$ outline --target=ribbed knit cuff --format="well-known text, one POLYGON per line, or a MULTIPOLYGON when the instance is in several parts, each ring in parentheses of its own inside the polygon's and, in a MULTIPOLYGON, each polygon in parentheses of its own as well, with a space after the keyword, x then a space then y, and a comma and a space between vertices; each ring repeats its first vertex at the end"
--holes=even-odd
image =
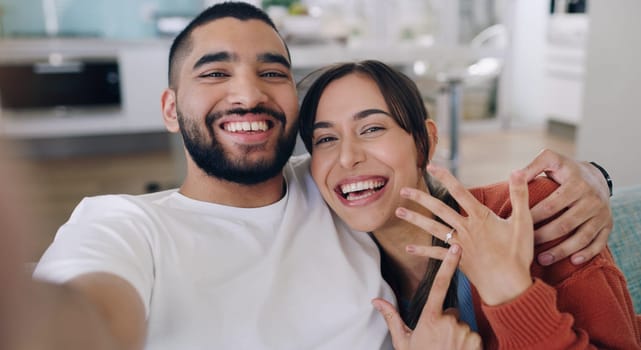
POLYGON ((518 297, 507 303, 495 306, 490 306, 483 304, 482 308, 497 338, 501 348, 526 348, 546 340, 558 332, 563 322, 563 316, 557 308, 556 303, 556 290, 535 278, 533 285, 518 297))

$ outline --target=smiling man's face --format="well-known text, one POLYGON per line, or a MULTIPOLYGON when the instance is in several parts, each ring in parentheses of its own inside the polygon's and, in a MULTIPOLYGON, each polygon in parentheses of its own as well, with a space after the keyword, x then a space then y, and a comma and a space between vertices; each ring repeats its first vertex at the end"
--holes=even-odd
POLYGON ((281 38, 269 25, 259 20, 242 21, 234 18, 222 18, 194 29, 190 36, 191 47, 187 55, 182 59, 175 91, 175 117, 178 123, 167 127, 172 131, 179 129, 191 158, 208 175, 234 182, 246 184, 256 184, 276 176, 282 169, 293 150, 297 129, 298 100, 286 48, 281 38))

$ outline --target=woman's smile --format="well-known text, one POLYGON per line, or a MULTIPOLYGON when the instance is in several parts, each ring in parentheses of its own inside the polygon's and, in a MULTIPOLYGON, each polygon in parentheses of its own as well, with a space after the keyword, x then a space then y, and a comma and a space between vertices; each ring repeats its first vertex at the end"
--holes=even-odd
POLYGON ((334 191, 343 204, 350 206, 358 206, 367 205, 379 199, 384 193, 388 180, 386 177, 378 176, 360 176, 346 179, 342 181, 336 186, 334 191))

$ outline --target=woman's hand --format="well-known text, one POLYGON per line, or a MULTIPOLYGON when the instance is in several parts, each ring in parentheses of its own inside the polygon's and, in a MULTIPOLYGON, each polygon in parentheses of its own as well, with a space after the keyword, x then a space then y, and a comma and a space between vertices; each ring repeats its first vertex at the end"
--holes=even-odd
MULTIPOLYGON (((482 344, 480 336, 471 330, 468 325, 459 321, 457 310, 452 308, 443 311, 443 305, 450 282, 456 270, 460 257, 460 246, 452 245, 445 255, 443 262, 436 276, 428 298, 414 331, 406 326, 394 306, 382 299, 375 298, 372 302, 375 307, 384 317, 391 334, 394 347, 397 350, 429 349, 482 349, 482 344)), ((429 254, 442 257, 444 248, 432 247, 438 249, 423 249, 429 254)))
POLYGON ((613 220, 609 204, 609 190, 605 179, 597 168, 586 162, 579 162, 561 155, 550 150, 543 150, 535 159, 522 170, 526 175, 528 181, 532 179, 543 172, 551 179, 560 184, 559 188, 531 209, 532 215, 535 223, 548 219, 566 208, 569 209, 552 221, 541 227, 534 233, 537 244, 555 239, 576 230, 570 237, 551 249, 538 255, 537 260, 541 265, 548 265, 571 255, 571 261, 575 264, 580 264, 589 260, 604 249, 613 226, 613 220))
MULTIPOLYGON (((404 197, 412 200, 425 207, 455 229, 450 243, 459 244, 463 251, 460 267, 470 281, 477 289, 483 301, 489 305, 496 305, 512 300, 533 284, 529 269, 533 259, 533 226, 528 203, 528 190, 525 175, 521 172, 514 172, 510 179, 510 196, 513 207, 512 217, 503 220, 481 203, 459 182, 444 168, 429 165, 427 170, 447 188, 468 216, 463 216, 439 200, 420 190, 404 188, 401 193, 404 197)), ((396 213, 401 218, 444 240, 452 228, 404 208, 399 208, 396 213)))

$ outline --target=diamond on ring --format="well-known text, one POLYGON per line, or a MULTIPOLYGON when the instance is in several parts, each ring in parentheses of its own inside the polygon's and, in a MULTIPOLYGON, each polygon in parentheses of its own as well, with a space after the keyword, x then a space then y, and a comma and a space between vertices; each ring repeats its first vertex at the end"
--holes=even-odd
POLYGON ((445 241, 443 241, 447 244, 449 244, 449 243, 453 236, 453 234, 455 230, 455 228, 454 227, 451 231, 446 234, 445 241))

